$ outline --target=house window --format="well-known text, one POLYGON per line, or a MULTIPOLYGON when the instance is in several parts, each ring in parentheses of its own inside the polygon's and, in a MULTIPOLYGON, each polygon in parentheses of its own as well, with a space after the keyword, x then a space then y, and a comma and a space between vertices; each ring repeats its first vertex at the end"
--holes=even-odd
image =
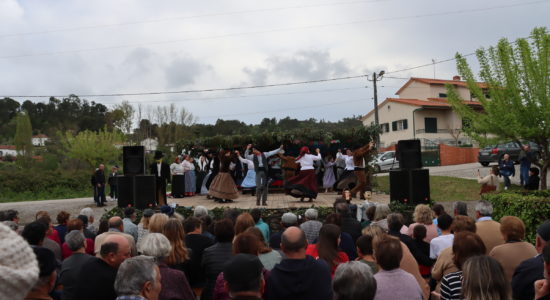
POLYGON ((447 98, 447 94, 445 93, 439 93, 439 98, 447 98))
POLYGON ((381 133, 384 133, 389 132, 389 124, 387 123, 382 123, 384 124, 380 124, 381 129, 381 133))
POLYGON ((437 118, 425 118, 425 132, 428 133, 437 133, 437 118))
POLYGON ((408 124, 407 119, 402 119, 404 120, 400 120, 392 122, 392 131, 398 131, 405 130, 408 128, 408 124))

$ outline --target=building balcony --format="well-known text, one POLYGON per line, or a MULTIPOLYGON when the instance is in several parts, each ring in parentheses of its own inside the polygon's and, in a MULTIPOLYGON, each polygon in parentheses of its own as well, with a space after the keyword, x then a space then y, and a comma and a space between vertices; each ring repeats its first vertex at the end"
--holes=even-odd
POLYGON ((448 129, 439 129, 435 132, 432 131, 428 132, 427 133, 425 129, 418 129, 414 132, 417 134, 432 134, 430 133, 439 134, 450 133, 450 130, 448 129))

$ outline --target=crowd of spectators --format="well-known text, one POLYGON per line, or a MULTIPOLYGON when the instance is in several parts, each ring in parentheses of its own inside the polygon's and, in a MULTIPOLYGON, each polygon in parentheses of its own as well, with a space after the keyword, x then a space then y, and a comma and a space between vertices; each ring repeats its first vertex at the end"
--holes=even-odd
POLYGON ((489 201, 479 201, 475 207, 475 218, 469 217, 466 202, 454 202, 452 214, 448 214, 442 205, 417 205, 414 211, 412 223, 408 227, 403 216, 383 204, 369 206, 364 215, 368 219, 356 220, 348 202, 336 200, 333 212, 320 221, 316 208, 307 209, 303 217, 290 212, 284 213, 277 224, 263 218, 261 208, 242 213, 235 209, 226 210, 223 218, 213 222, 207 209, 201 206, 195 208, 193 215, 185 219, 168 206, 156 211, 147 208, 138 224, 134 208, 124 208, 124 218, 114 216, 95 225, 93 211, 85 207, 77 217, 63 211, 56 216, 55 227, 49 212, 38 211, 33 222, 20 227, 17 210, 0 211, 0 299, 111 300, 203 299, 207 300, 252 299, 283 300, 436 299, 550 299, 550 220, 538 226, 535 245, 525 241, 525 226, 522 220, 513 216, 506 216, 497 221, 492 219, 493 209, 489 201))

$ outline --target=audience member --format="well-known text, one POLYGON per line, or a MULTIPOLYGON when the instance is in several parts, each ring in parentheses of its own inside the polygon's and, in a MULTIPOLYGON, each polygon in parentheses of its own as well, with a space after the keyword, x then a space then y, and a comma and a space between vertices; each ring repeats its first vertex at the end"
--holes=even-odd
POLYGON ((36 256, 33 250, 25 240, 14 231, 7 226, 0 223, 0 299, 7 299, 20 300, 24 298, 37 281, 40 271, 36 256))
POLYGON ((162 233, 164 229, 165 224, 168 222, 169 218, 166 214, 160 213, 157 213, 153 214, 149 222, 149 226, 148 226, 150 234, 151 233, 162 233))
POLYGON ((476 212, 476 232, 484 242, 488 255, 494 247, 500 245, 504 244, 504 240, 501 234, 500 228, 500 224, 492 219, 493 208, 491 203, 485 200, 482 200, 477 203, 475 208, 476 212))
POLYGON ((83 300, 95 300, 99 299, 106 300, 113 300, 117 298, 116 293, 114 289, 114 285, 117 274, 117 270, 123 261, 131 256, 131 247, 127 238, 118 234, 113 234, 105 237, 99 252, 100 257, 93 257, 82 266, 80 273, 77 278, 77 294, 76 299, 83 300))
POLYGON ((500 263, 504 269, 506 281, 511 283, 514 272, 521 262, 522 262, 537 255, 537 250, 533 245, 527 242, 523 241, 525 237, 525 227, 522 220, 513 216, 506 216, 500 219, 500 230, 505 243, 493 248, 489 255, 500 263))
MULTIPOLYGON (((444 206, 438 203, 432 206, 432 210, 434 215, 433 224, 437 226, 438 225, 438 221, 437 218, 442 215, 445 214, 447 214, 444 208, 444 206)), ((438 226, 437 230, 438 236, 441 235, 441 231, 438 226)))
POLYGON ((308 244, 314 243, 318 239, 320 229, 323 225, 323 223, 317 220, 318 216, 318 212, 315 208, 310 208, 305 211, 305 219, 306 221, 301 224, 300 227, 305 233, 308 244))
POLYGON ((193 216, 200 219, 201 217, 209 215, 208 214, 208 209, 205 207, 200 205, 195 207, 193 212, 193 216))
POLYGON ((74 230, 65 235, 65 244, 73 254, 63 261, 59 275, 58 284, 62 286, 63 289, 62 300, 76 300, 78 277, 83 265, 87 263, 93 257, 85 252, 86 244, 86 239, 83 234, 83 233, 77 230, 74 230))
POLYGON ((124 227, 122 219, 117 216, 113 217, 109 218, 108 223, 109 227, 109 231, 99 234, 96 238, 94 244, 94 252, 98 258, 100 255, 100 250, 102 245, 107 237, 111 235, 119 235, 125 237, 128 241, 129 246, 130 245, 132 257, 137 253, 135 245, 135 241, 132 235, 124 233, 124 227))
POLYGON ((57 261, 61 262, 62 258, 62 250, 60 244, 50 238, 51 237, 55 236, 54 231, 55 230, 51 221, 51 219, 49 215, 43 215, 35 221, 40 222, 42 222, 47 228, 46 236, 44 240, 43 239, 42 247, 44 247, 52 251, 57 261))
POLYGON ((125 260, 120 266, 114 284, 115 290, 118 296, 116 300, 133 300, 138 299, 155 300, 159 299, 159 295, 161 292, 161 273, 153 258, 145 256, 138 256, 125 260))
POLYGON ((93 212, 93 209, 89 207, 86 207, 81 210, 79 214, 82 215, 86 216, 88 218, 87 229, 91 232, 96 235, 98 234, 98 230, 95 226, 94 224, 95 220, 93 212))
POLYGON ((34 221, 26 225, 23 230, 21 236, 32 246, 42 246, 48 229, 47 225, 42 222, 38 221, 34 221))
MULTIPOLYGON (((83 227, 83 223, 80 219, 76 218, 78 219, 73 219, 68 221, 67 224, 67 231, 68 233, 75 230, 83 233, 84 225, 83 227)), ((65 259, 71 256, 72 252, 70 248, 67 244, 68 243, 64 242, 61 248, 61 252, 63 259, 65 259)), ((87 238, 86 239, 86 248, 85 250, 87 254, 94 255, 94 240, 87 238)))
POLYGON ((365 211, 365 217, 366 217, 361 224, 362 228, 364 228, 371 225, 374 221, 375 211, 376 211, 376 207, 373 202, 373 205, 369 206, 365 211))
MULTIPOLYGON (((378 273, 378 267, 374 258, 372 244, 373 240, 373 236, 369 235, 363 235, 359 237, 356 243, 357 251, 358 258, 360 262, 367 264, 370 268, 373 274, 378 273)), ((338 267, 337 270, 338 273, 338 267)))
MULTIPOLYGON (((341 232, 340 239, 339 248, 347 254, 349 259, 353 260, 357 258, 355 243, 353 239, 349 233, 345 232, 341 232)), ((341 215, 334 213, 327 215, 325 220, 325 224, 331 224, 335 225, 339 227, 341 226, 341 215)), ((314 240, 314 244, 315 242, 318 240, 314 240)))
POLYGON ((467 203, 461 201, 457 201, 453 203, 453 213, 455 217, 459 215, 468 216, 468 212, 467 203))
POLYGON ((377 283, 370 268, 366 265, 355 261, 340 264, 336 269, 332 285, 334 293, 334 300, 372 300, 375 296, 377 288, 377 283))
POLYGON ((109 223, 107 219, 101 219, 99 223, 96 237, 101 234, 109 231, 109 223))
POLYGON ((201 216, 200 219, 202 223, 202 234, 208 237, 212 240, 214 241, 215 239, 215 237, 213 233, 214 231, 214 225, 212 219, 209 215, 203 215, 205 216, 201 216))
POLYGON ((263 265, 266 270, 272 270, 275 265, 279 263, 282 259, 281 255, 278 251, 274 251, 272 248, 268 247, 264 239, 264 237, 260 230, 256 227, 251 227, 244 232, 254 235, 258 238, 259 249, 259 254, 258 256, 263 265))
POLYGON ((187 279, 185 275, 182 271, 171 268, 166 264, 166 260, 172 251, 172 247, 169 240, 163 234, 157 233, 152 233, 143 237, 143 239, 138 242, 138 252, 143 255, 154 257, 160 271, 162 288, 159 297, 160 300, 177 300, 194 299, 195 297, 187 279))
POLYGON ((332 300, 332 294, 330 269, 326 262, 322 260, 316 260, 312 257, 306 254, 307 240, 303 231, 299 228, 295 226, 291 226, 284 231, 281 237, 281 248, 286 257, 272 269, 266 283, 265 300, 291 299, 310 300, 332 300))
POLYGON ((235 236, 236 236, 242 233, 247 229, 255 226, 255 223, 253 218, 251 214, 247 213, 243 213, 237 217, 235 225, 235 236))
POLYGON ((406 245, 409 250, 414 257, 418 264, 426 266, 431 266, 432 262, 429 258, 429 256, 422 253, 420 249, 416 245, 411 237, 405 234, 402 234, 400 231, 403 225, 403 216, 398 213, 390 213, 387 217, 388 234, 397 238, 406 245))
POLYGON ((83 225, 83 233, 85 237, 91 239, 92 241, 95 240, 96 234, 91 231, 88 229, 89 223, 88 217, 85 215, 78 215, 77 218, 82 221, 83 225))
POLYGON ((185 273, 188 278, 190 277, 190 273, 188 261, 189 261, 189 251, 186 246, 185 242, 185 238, 184 229, 182 223, 176 218, 171 218, 164 226, 163 234, 167 237, 170 242, 171 246, 171 251, 166 260, 166 264, 170 267, 181 271, 185 273))
POLYGON ((67 228, 66 226, 68 221, 70 217, 69 213, 65 211, 62 211, 58 213, 57 218, 58 225, 54 227, 57 231, 59 235, 61 245, 65 240, 64 239, 67 232, 67 228))
POLYGON ((247 254, 238 254, 231 258, 223 269, 225 283, 225 287, 231 299, 256 300, 261 300, 264 292, 265 284, 265 280, 262 275, 263 267, 257 256, 247 254))
POLYGON ((371 223, 371 225, 375 225, 379 226, 386 232, 388 232, 387 220, 387 216, 392 212, 387 204, 380 204, 376 206, 374 217, 374 222, 371 223))
POLYGON ((451 226, 453 222, 453 218, 447 214, 443 214, 438 217, 438 220, 437 224, 438 228, 441 232, 440 236, 434 238, 430 243, 429 255, 431 259, 437 259, 442 250, 451 247, 453 242, 454 236, 451 232, 451 226))
POLYGON ((425 241, 428 243, 430 243, 432 239, 438 236, 437 232, 437 228, 435 224, 433 224, 433 212, 430 207, 424 204, 418 204, 415 208, 413 215, 413 219, 415 223, 411 224, 408 228, 408 235, 412 237, 413 231, 415 226, 421 224, 425 226, 427 230, 425 241))
POLYGON ((512 300, 509 282, 505 277, 502 266, 494 259, 488 256, 482 255, 472 257, 465 261, 463 267, 462 299, 475 300, 512 300))
POLYGON ((217 243, 212 246, 205 249, 203 254, 202 265, 206 279, 206 283, 201 295, 201 300, 208 300, 212 299, 212 294, 216 279, 219 274, 223 269, 224 265, 232 256, 232 242, 235 234, 233 224, 230 219, 223 219, 216 222, 214 227, 214 231, 217 243))
POLYGON ((41 247, 34 247, 33 250, 39 265, 39 274, 38 279, 33 288, 29 292, 25 298, 25 300, 35 300, 39 299, 48 300, 54 300, 49 296, 55 286, 56 281, 57 277, 57 262, 52 251, 48 249, 41 247))
POLYGON ((353 239, 354 243, 361 234, 361 230, 362 230, 360 222, 354 217, 353 217, 350 209, 350 205, 347 203, 338 203, 335 207, 336 211, 342 218, 342 224, 340 227, 342 232, 348 233, 353 239))
POLYGON ((441 279, 441 300, 460 299, 463 276, 462 269, 462 265, 468 258, 479 255, 485 255, 486 251, 486 248, 481 238, 477 234, 469 232, 460 232, 455 234, 452 248, 453 254, 453 261, 455 265, 459 270, 459 271, 447 274, 441 279))
POLYGON ((298 220, 296 215, 290 212, 289 212, 282 214, 281 221, 281 231, 274 233, 270 238, 269 242, 269 246, 274 249, 280 249, 282 233, 288 228, 292 226, 297 226, 298 224, 297 222, 298 220))
POLYGON ((538 190, 539 188, 540 179, 539 174, 539 169, 535 167, 533 167, 529 169, 529 176, 524 186, 525 189, 530 190, 538 190))
POLYGON ((387 235, 378 236, 374 241, 374 255, 380 270, 374 275, 377 285, 375 299, 416 299, 423 300, 424 296, 423 292, 414 276, 400 268, 400 262, 403 256, 402 244, 397 238, 387 235))
POLYGON ((132 207, 128 207, 124 209, 124 217, 123 221, 124 229, 124 233, 131 235, 136 243, 138 242, 138 228, 136 224, 134 224, 134 223, 136 219, 136 213, 134 208, 132 207))
POLYGON ((139 224, 137 225, 138 237, 138 241, 142 238, 149 233, 149 225, 151 217, 154 215, 154 211, 152 209, 148 208, 143 211, 143 214, 139 224))
POLYGON ((331 271, 331 275, 333 275, 336 268, 339 264, 349 261, 349 259, 346 253, 338 250, 338 245, 340 241, 340 235, 341 231, 339 227, 335 225, 331 224, 326 224, 321 227, 319 238, 316 244, 311 244, 307 246, 306 254, 311 256, 316 259, 321 259, 325 261, 329 266, 331 271))
POLYGON ((544 270, 544 279, 537 280, 534 285, 535 293, 535 299, 539 300, 546 300, 550 299, 550 244, 548 244, 543 248, 544 270))
POLYGON ((537 228, 535 247, 537 251, 538 255, 522 262, 515 270, 512 280, 513 299, 530 300, 534 298, 534 282, 543 278, 544 271, 543 250, 546 245, 550 243, 550 221, 549 219, 537 228))
POLYGON ((430 249, 430 244, 424 241, 427 233, 427 230, 425 226, 420 224, 415 226, 413 232, 413 237, 412 242, 415 246, 417 250, 421 255, 423 262, 430 263, 430 265, 424 265, 421 261, 417 260, 419 267, 419 271, 423 278, 430 278, 431 264, 434 261, 429 259, 430 249))
POLYGON ((270 230, 269 225, 262 220, 262 218, 261 209, 257 208, 253 208, 250 213, 252 216, 255 223, 255 226, 260 230, 263 235, 263 238, 265 241, 269 241, 270 235, 270 230))
POLYGON ((188 280, 191 287, 199 289, 205 286, 205 277, 201 265, 202 258, 204 250, 214 244, 214 241, 208 237, 202 234, 202 223, 200 219, 196 217, 189 217, 184 221, 185 243, 188 248, 191 249, 188 265, 189 275, 188 280))

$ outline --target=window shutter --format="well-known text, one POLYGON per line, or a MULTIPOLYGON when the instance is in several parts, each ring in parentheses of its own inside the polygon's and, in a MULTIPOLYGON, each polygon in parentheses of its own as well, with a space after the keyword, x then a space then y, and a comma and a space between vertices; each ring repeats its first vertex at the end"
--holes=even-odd
POLYGON ((409 120, 405 119, 403 121, 403 128, 405 131, 408 127, 408 121, 409 120))
POLYGON ((397 131, 397 121, 393 121, 392 124, 392 131, 397 131))

